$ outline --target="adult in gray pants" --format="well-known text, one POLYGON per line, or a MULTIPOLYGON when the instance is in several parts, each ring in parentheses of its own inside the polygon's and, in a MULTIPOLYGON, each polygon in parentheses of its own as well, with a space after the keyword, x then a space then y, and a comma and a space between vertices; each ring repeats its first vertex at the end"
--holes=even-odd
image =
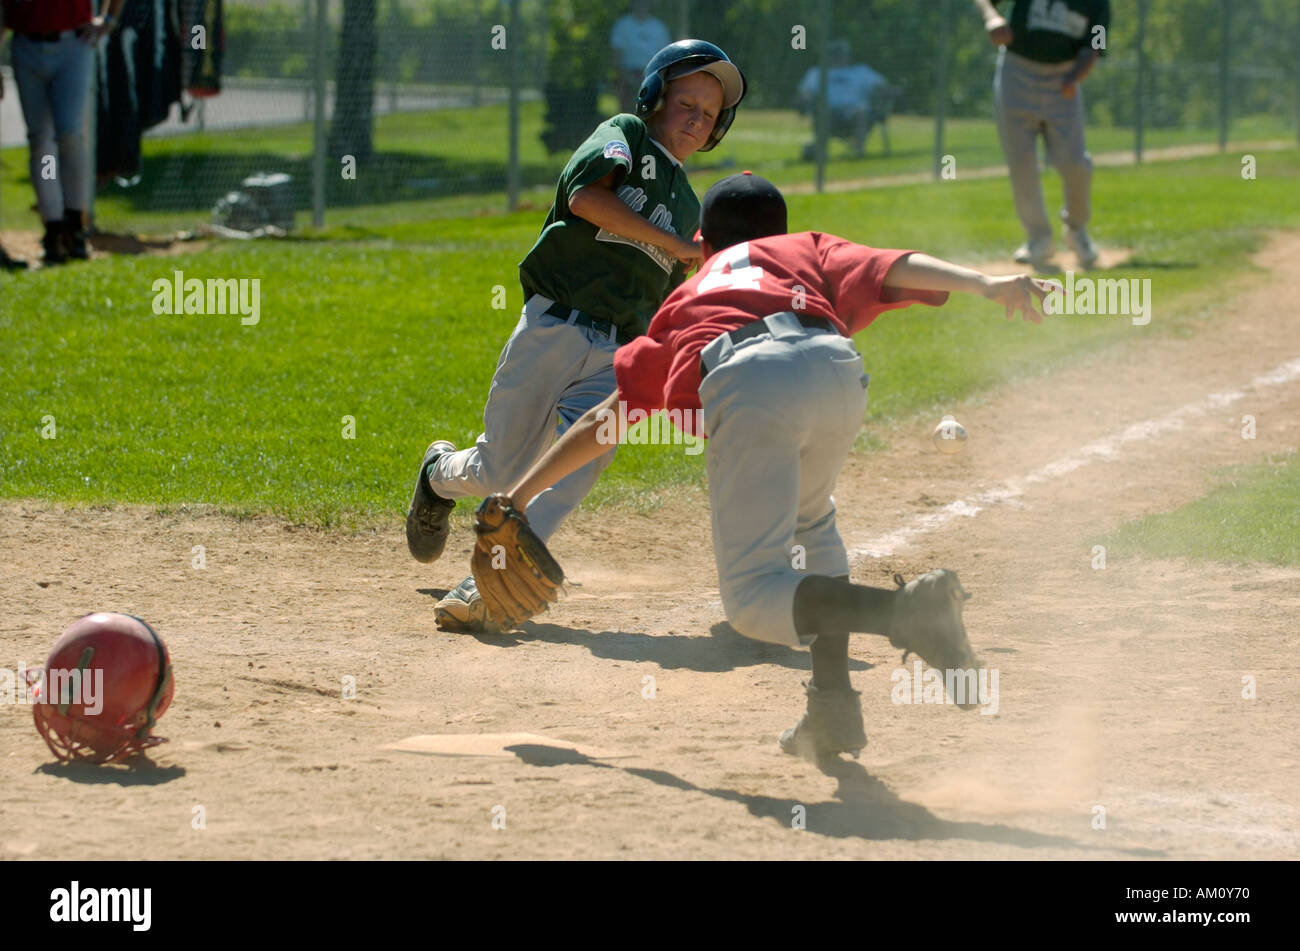
POLYGON ((1092 160, 1086 148, 1081 84, 1104 52, 1110 21, 1110 0, 1013 0, 1009 17, 1004 17, 996 7, 1008 0, 974 0, 992 41, 1000 47, 994 85, 997 124, 1009 170, 1016 210, 1027 238, 1014 255, 1015 260, 1045 270, 1053 255, 1053 234, 1044 203, 1038 165, 1037 143, 1040 134, 1045 140, 1048 159, 1062 177, 1064 236, 1084 269, 1095 267, 1099 254, 1087 231, 1091 215, 1092 160))
POLYGON ((70 257, 84 259, 89 255, 85 240, 83 216, 88 207, 90 149, 84 124, 95 42, 110 32, 125 0, 109 0, 107 13, 95 17, 90 0, 4 0, 0 5, 0 31, 7 27, 15 33, 12 50, 14 76, 28 133, 30 175, 36 194, 38 208, 45 226, 44 260, 47 265, 61 263, 70 257))

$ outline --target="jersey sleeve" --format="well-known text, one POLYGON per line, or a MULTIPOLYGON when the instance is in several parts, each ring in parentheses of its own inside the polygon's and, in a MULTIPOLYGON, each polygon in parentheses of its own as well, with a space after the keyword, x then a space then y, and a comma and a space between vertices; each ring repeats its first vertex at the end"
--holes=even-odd
POLYGON ((669 344, 644 335, 622 346, 615 352, 614 367, 621 399, 625 401, 629 410, 638 409, 651 413, 664 407, 666 398, 665 394, 673 353, 669 344))
POLYGON ((821 269, 826 278, 828 300, 852 336, 863 329, 884 312, 918 303, 939 307, 948 300, 948 293, 900 288, 885 288, 884 280, 893 265, 914 251, 908 250, 872 248, 820 233, 817 237, 821 269))
POLYGON ((570 200, 578 190, 602 178, 612 171, 617 172, 616 184, 632 169, 633 152, 627 131, 614 122, 610 121, 601 124, 583 144, 572 155, 562 174, 562 186, 566 200, 570 200))

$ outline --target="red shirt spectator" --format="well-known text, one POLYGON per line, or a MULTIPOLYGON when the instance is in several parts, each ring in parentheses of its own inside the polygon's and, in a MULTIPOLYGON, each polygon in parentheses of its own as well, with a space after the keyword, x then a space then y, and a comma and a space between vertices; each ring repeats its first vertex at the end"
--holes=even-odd
POLYGON ((4 26, 19 34, 50 34, 75 29, 93 20, 92 0, 1 0, 4 10, 4 26))

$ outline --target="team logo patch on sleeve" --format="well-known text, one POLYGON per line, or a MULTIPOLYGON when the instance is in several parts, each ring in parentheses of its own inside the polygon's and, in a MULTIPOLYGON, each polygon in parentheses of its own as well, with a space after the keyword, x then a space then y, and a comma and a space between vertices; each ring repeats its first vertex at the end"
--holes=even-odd
POLYGON ((632 159, 630 149, 626 143, 620 140, 614 140, 605 145, 603 151, 604 158, 626 161, 630 166, 632 159))

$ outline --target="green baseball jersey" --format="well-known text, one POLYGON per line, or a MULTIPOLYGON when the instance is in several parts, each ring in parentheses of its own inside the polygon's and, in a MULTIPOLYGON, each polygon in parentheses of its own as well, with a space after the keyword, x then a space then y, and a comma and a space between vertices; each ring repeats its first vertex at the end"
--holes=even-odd
POLYGON ((559 178, 555 199, 538 239, 520 265, 520 276, 525 295, 539 294, 607 321, 633 335, 644 333, 660 304, 685 278, 685 266, 666 250, 614 234, 571 213, 568 201, 577 190, 615 171, 615 193, 633 210, 657 226, 691 240, 699 225, 700 205, 683 169, 667 150, 653 141, 643 119, 622 113, 600 124, 569 160, 559 178))
MULTIPOLYGON (((1047 63, 1056 63, 1075 59, 1083 49, 1093 46, 1094 28, 1100 26, 1110 30, 1110 0, 1014 0, 1014 5, 1007 19, 1014 36, 1008 50, 1031 60, 1047 63)), ((994 4, 1002 4, 1005 0, 994 0, 994 4)), ((1098 52, 1105 54, 1104 46, 1098 52)))

